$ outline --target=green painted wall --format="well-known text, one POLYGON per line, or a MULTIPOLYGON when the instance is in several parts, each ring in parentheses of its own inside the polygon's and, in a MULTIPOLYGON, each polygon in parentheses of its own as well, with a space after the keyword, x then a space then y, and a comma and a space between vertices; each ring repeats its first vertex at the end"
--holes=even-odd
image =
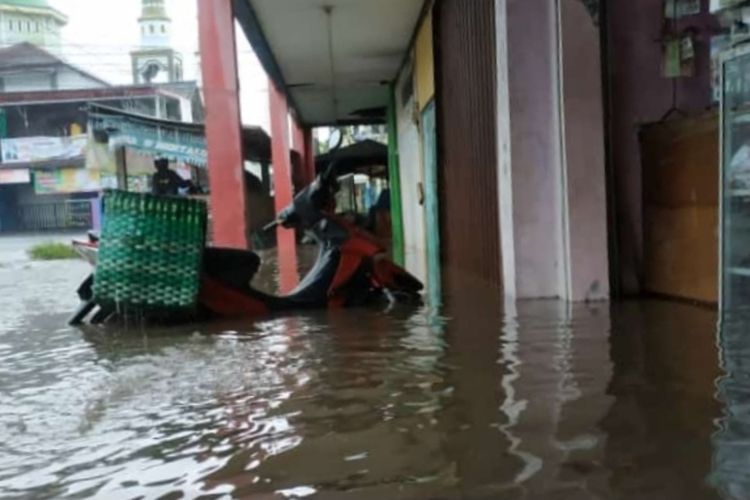
POLYGON ((391 84, 389 90, 389 103, 387 113, 388 143, 389 153, 389 176, 391 208, 392 234, 393 257, 395 262, 403 266, 405 261, 404 250, 404 233, 402 211, 402 205, 400 183, 400 169, 398 147, 398 138, 395 99, 395 86, 391 84))

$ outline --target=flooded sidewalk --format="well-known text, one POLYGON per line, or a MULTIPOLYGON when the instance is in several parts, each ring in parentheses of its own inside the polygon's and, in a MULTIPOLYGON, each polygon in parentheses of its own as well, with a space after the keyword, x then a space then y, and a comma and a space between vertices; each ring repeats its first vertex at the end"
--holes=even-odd
POLYGON ((0 238, 0 490, 1 498, 184 498, 463 499, 750 499, 750 430, 747 340, 740 321, 717 334, 715 311, 669 302, 651 301, 569 306, 552 300, 503 305, 490 290, 464 288, 438 309, 351 310, 314 313, 249 322, 190 325, 182 328, 148 330, 139 325, 78 330, 65 325, 77 302, 74 289, 90 270, 82 261, 32 262, 4 257, 18 254, 16 246, 0 238))

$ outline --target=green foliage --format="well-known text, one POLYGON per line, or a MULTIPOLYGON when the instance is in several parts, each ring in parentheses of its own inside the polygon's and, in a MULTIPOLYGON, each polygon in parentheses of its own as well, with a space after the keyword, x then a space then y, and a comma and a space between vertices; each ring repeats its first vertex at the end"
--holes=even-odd
POLYGON ((27 251, 31 259, 36 260, 64 260, 77 258, 77 254, 71 246, 67 244, 51 242, 46 242, 35 245, 27 251))

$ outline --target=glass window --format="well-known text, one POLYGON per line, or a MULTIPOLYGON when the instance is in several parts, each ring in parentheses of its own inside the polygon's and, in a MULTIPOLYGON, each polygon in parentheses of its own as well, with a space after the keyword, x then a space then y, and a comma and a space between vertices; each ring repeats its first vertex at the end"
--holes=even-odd
POLYGON ((149 26, 150 32, 152 34, 156 33, 155 32, 154 26, 152 25, 149 26))
POLYGON ((723 203, 722 208, 723 308, 728 311, 742 304, 747 304, 750 297, 750 210, 750 53, 743 54, 730 59, 724 64, 723 95, 723 157, 722 182, 723 203))

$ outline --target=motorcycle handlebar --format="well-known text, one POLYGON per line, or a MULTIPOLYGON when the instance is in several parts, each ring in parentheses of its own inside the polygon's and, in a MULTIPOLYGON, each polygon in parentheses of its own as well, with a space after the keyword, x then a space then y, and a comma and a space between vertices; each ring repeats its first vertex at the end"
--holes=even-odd
POLYGON ((303 225, 312 218, 305 212, 311 210, 320 211, 325 210, 332 201, 335 205, 335 193, 339 190, 339 186, 336 176, 337 170, 336 166, 333 162, 323 173, 319 175, 314 184, 309 186, 295 197, 295 201, 290 206, 279 213, 275 220, 263 227, 263 231, 269 231, 276 228, 280 225, 286 228, 291 228, 299 225, 303 225), (297 209, 303 210, 306 214, 298 214, 297 209))
POLYGON ((262 231, 269 231, 276 228, 280 223, 280 221, 279 220, 275 220, 263 227, 262 231))
POLYGON ((297 213, 290 209, 287 209, 280 213, 275 220, 270 223, 263 228, 264 232, 275 228, 280 225, 286 228, 291 228, 297 226, 300 222, 300 218, 297 213))

